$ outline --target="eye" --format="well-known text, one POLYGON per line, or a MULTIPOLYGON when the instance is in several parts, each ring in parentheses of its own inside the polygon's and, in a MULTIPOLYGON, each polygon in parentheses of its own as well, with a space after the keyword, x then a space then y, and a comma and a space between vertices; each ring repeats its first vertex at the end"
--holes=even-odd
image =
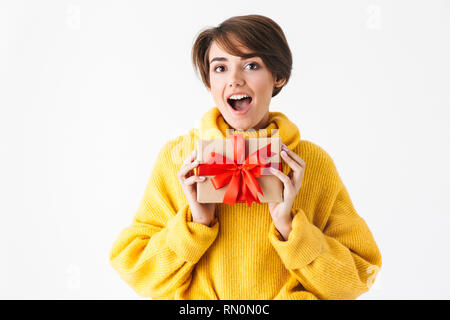
POLYGON ((221 72, 223 71, 218 71, 218 68, 220 68, 224 69, 224 66, 220 65, 219 65, 215 67, 214 66, 214 71, 217 72, 221 72))
POLYGON ((250 67, 251 70, 254 70, 259 69, 259 65, 256 63, 250 63, 245 67, 247 68, 249 66, 253 66, 255 67, 250 67))

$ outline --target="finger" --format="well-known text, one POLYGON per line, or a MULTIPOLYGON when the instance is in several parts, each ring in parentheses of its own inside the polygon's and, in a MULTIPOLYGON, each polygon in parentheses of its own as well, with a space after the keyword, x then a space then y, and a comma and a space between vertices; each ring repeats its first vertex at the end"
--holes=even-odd
POLYGON ((287 155, 286 153, 282 152, 282 156, 284 154, 283 158, 288 164, 292 169, 289 173, 289 177, 295 189, 298 190, 300 189, 304 174, 305 168, 300 166, 300 165, 287 155))
POLYGON ((292 180, 294 175, 294 171, 292 170, 290 170, 288 174, 288 177, 292 180))
POLYGON ((184 164, 188 164, 190 163, 194 160, 195 160, 197 155, 197 151, 195 148, 191 153, 185 160, 183 163, 184 166, 184 164))
POLYGON ((190 171, 187 169, 187 165, 188 167, 192 162, 192 161, 196 159, 197 151, 195 148, 191 153, 184 161, 180 167, 180 171, 184 170, 183 171, 183 172, 186 170, 190 171))
POLYGON ((185 179, 183 183, 188 186, 189 186, 197 182, 203 182, 206 178, 203 176, 192 176, 186 179, 185 179))
POLYGON ((183 179, 184 179, 187 174, 194 168, 198 166, 199 162, 198 160, 193 161, 195 162, 188 163, 181 166, 179 173, 179 177, 183 179))
POLYGON ((286 151, 288 155, 296 161, 301 167, 305 168, 306 163, 305 162, 305 161, 298 156, 297 153, 296 153, 288 148, 288 147, 283 144, 282 150, 286 151))
POLYGON ((292 185, 291 179, 282 172, 281 171, 271 167, 270 170, 274 175, 280 179, 285 186, 285 187, 289 188, 293 186, 292 185))
POLYGON ((297 162, 293 159, 283 150, 281 153, 281 155, 283 159, 289 166, 294 172, 296 172, 300 173, 303 169, 303 167, 297 162))

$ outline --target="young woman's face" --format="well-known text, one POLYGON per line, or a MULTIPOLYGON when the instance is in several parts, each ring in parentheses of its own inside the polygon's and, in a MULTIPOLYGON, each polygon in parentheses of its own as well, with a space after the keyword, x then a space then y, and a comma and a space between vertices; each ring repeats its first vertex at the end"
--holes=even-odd
MULTIPOLYGON (((236 56, 231 55, 222 49, 213 41, 210 48, 209 54, 210 70, 209 68, 210 82, 210 91, 217 107, 220 111, 226 122, 233 128, 237 130, 260 129, 266 127, 269 116, 269 107, 274 87, 283 85, 284 81, 276 81, 271 72, 265 65, 260 57, 254 57, 246 59, 236 56), (251 98, 245 98, 240 101, 229 99, 234 94, 238 94, 237 98, 242 98, 242 95, 246 95, 251 98)), ((241 47, 240 49, 245 53, 250 53, 249 49, 241 47)))

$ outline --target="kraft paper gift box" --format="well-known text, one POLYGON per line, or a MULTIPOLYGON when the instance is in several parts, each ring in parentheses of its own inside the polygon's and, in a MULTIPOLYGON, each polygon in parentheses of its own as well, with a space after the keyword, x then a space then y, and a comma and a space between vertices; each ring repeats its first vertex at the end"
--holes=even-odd
POLYGON ((271 174, 269 166, 281 170, 281 141, 280 137, 250 138, 244 138, 242 134, 234 134, 228 139, 199 139, 197 143, 197 159, 200 163, 195 170, 195 175, 207 177, 203 182, 197 182, 197 202, 202 203, 225 203, 230 204, 247 202, 249 206, 254 203, 283 202, 283 185, 279 178, 271 174))

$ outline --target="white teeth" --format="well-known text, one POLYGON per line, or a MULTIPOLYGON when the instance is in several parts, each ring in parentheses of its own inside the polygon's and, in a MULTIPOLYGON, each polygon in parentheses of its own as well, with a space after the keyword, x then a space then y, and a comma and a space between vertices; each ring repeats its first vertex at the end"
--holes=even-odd
POLYGON ((228 98, 230 99, 237 100, 242 99, 247 97, 251 97, 250 96, 243 94, 239 95, 233 95, 228 98))

